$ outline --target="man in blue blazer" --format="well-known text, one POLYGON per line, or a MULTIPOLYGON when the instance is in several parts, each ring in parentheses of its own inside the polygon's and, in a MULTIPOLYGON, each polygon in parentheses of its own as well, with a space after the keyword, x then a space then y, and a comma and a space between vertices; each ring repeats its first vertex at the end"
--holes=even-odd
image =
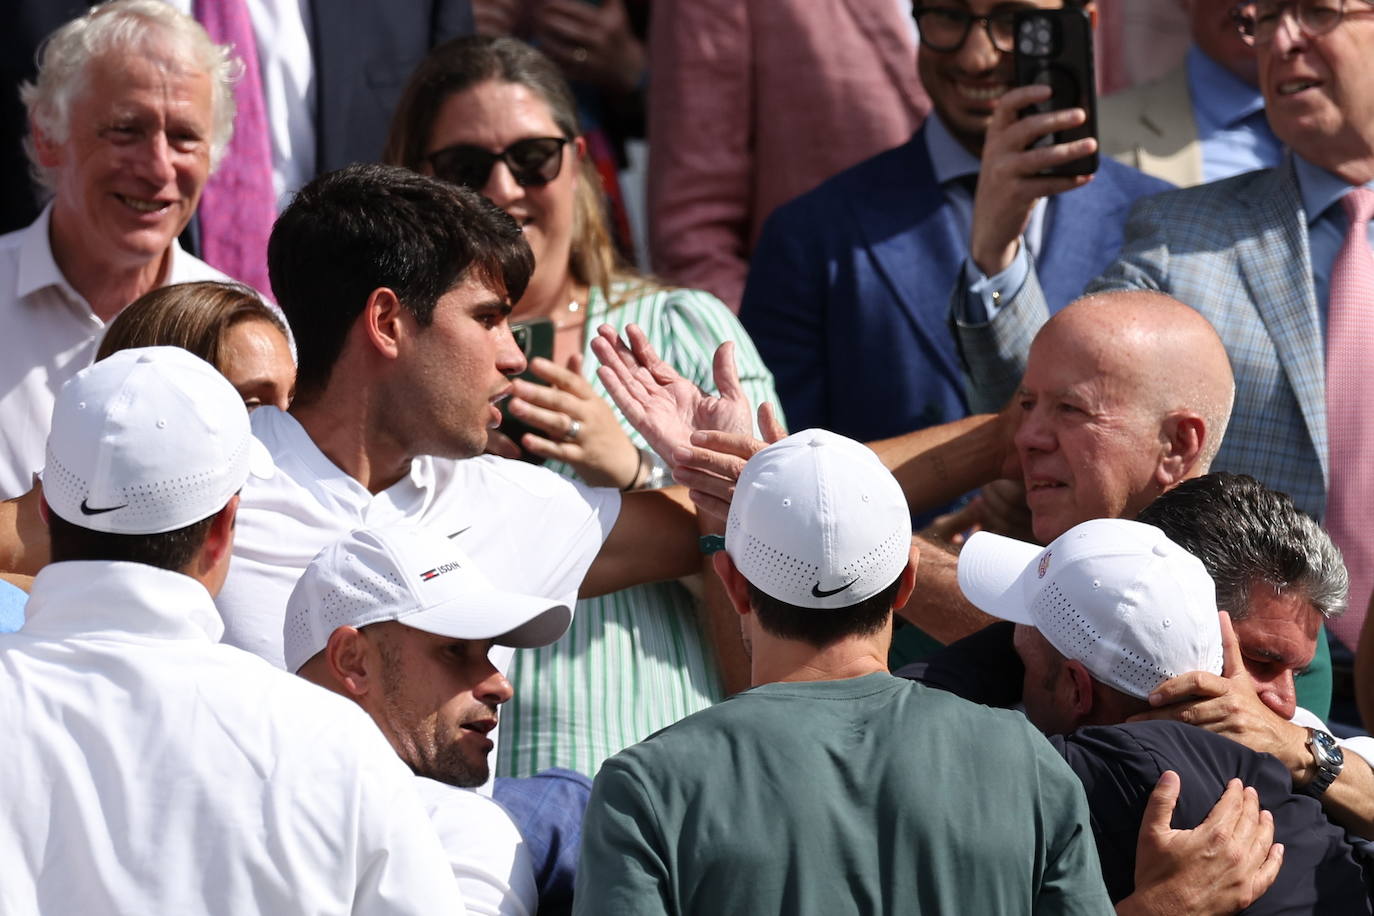
MULTIPOLYGON (((969 413, 960 361, 947 319, 948 296, 967 257, 973 184, 978 180, 981 143, 997 95, 1011 86, 1011 9, 990 0, 974 0, 965 7, 916 8, 922 43, 918 69, 935 110, 909 142, 849 169, 775 211, 766 224, 752 258, 740 315, 775 377, 784 410, 794 428, 820 426, 868 442, 955 419, 969 413)), ((1170 186, 1106 160, 1092 183, 1038 206, 1026 233, 1055 308, 1065 305, 1118 254, 1125 218, 1135 200, 1170 186)), ((1058 8, 1060 0, 1037 0, 1032 6, 1058 8)))
MULTIPOLYGON (((1292 152, 1282 165, 1143 201, 1131 214, 1121 257, 1088 287, 1089 291, 1130 288, 1159 289, 1196 308, 1218 329, 1233 364, 1237 388, 1235 408, 1214 468, 1247 473, 1292 496, 1299 507, 1320 519, 1325 514, 1328 483, 1325 348, 1329 278, 1348 223, 1339 199, 1354 187, 1374 187, 1374 29, 1374 5, 1367 0, 1346 0, 1334 21, 1317 22, 1305 8, 1266 0, 1257 4, 1259 77, 1270 125, 1292 152)), ((963 322, 958 333, 972 378, 971 399, 978 406, 998 405, 1016 388, 1033 334, 1049 315, 1056 293, 1030 264, 1021 285, 1000 291, 1002 305, 988 322, 963 322)), ((1351 612, 1332 629, 1353 649, 1366 606, 1374 560, 1337 539, 1352 573, 1351 612)), ((955 316, 970 297, 955 294, 955 316)))

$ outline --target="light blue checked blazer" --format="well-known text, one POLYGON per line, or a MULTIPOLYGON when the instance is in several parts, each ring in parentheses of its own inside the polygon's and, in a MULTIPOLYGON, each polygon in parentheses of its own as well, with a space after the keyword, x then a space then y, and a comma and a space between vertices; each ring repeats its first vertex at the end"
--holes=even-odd
MULTIPOLYGON (((1137 203, 1125 228, 1126 240, 1119 258, 1087 290, 1159 289, 1196 309, 1212 323, 1224 342, 1236 377, 1237 395, 1231 421, 1212 469, 1248 473, 1270 486, 1289 493, 1300 507, 1320 519, 1325 509, 1327 458, 1323 335, 1313 286, 1306 217, 1290 159, 1277 168, 1252 172, 1219 182, 1159 194, 1137 203)), ((959 342, 969 372, 970 400, 976 410, 998 409, 1017 388, 1032 338, 1048 315, 1039 279, 1033 274, 988 325, 958 328, 959 342)))

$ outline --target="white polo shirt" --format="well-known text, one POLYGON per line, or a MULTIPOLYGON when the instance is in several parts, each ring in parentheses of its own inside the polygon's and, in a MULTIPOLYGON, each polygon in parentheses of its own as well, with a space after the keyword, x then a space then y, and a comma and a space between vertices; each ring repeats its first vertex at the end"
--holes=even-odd
POLYGON ((423 777, 416 777, 417 786, 442 843, 448 853, 468 910, 474 916, 533 916, 538 910, 538 890, 528 847, 509 814, 496 802, 471 790, 458 788, 423 777))
MULTIPOLYGON (((333 464, 292 416, 274 407, 260 407, 251 414, 253 431, 273 456, 278 472, 269 479, 250 478, 242 493, 230 576, 216 601, 226 627, 224 640, 284 668, 283 629, 287 597, 310 561, 323 547, 355 529, 403 524, 427 526, 453 539, 492 581, 503 587, 573 605, 580 584, 619 515, 619 491, 589 487, 526 463, 487 456, 461 460, 421 457, 413 460, 410 474, 377 495, 333 464)), ((514 650, 498 647, 490 653, 494 664, 506 671, 514 650)))
POLYGON ((23 630, 0 638, 0 913, 184 913, 217 914, 462 913, 460 893, 409 772, 366 714, 350 702, 217 641, 222 626, 207 591, 191 577, 128 563, 67 562, 47 566, 35 580, 23 630))
MULTIPOLYGON (((22 495, 32 487, 32 473, 42 470, 54 399, 64 383, 91 362, 106 326, 82 296, 71 287, 56 264, 49 237, 52 207, 50 203, 30 226, 0 236, 0 500, 22 495)), ((230 279, 225 275, 187 253, 173 239, 167 283, 230 279)))

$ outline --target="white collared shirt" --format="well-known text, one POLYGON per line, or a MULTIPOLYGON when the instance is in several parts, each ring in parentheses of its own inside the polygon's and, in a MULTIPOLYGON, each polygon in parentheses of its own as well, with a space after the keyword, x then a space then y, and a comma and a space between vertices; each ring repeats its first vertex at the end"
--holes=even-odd
POLYGON ((67 562, 47 566, 35 580, 23 630, 0 639, 0 870, 0 913, 100 913, 297 914, 466 912, 446 857, 407 769, 368 717, 355 704, 216 641, 222 623, 205 588, 191 577, 130 563, 67 562))
MULTIPOLYGON (((275 407, 263 406, 251 413, 252 430, 272 456, 277 470, 270 479, 249 478, 241 494, 232 567, 216 602, 226 626, 224 640, 284 668, 283 630, 287 598, 310 561, 326 545, 357 528, 403 524, 429 527, 453 540, 496 584, 573 607, 582 581, 618 518, 621 500, 615 489, 593 488, 526 463, 489 456, 458 460, 422 456, 413 459, 410 474, 377 495, 332 463, 295 418, 275 407)), ((495 645, 488 656, 503 673, 509 670, 515 649, 495 645)), ((499 727, 488 736, 499 745, 499 727)), ((481 790, 490 795, 490 782, 481 790)))
POLYGON ((423 777, 416 777, 417 788, 450 859, 468 910, 474 916, 533 916, 538 907, 538 890, 528 847, 511 817, 497 802, 469 789, 458 788, 423 777))
MULTIPOLYGON (((52 208, 50 203, 31 226, 0 236, 0 500, 21 495, 31 489, 33 473, 42 470, 55 395, 67 380, 90 364, 106 325, 62 275, 52 252, 49 229, 52 208)), ((228 279, 224 274, 186 253, 172 240, 167 283, 228 279)))

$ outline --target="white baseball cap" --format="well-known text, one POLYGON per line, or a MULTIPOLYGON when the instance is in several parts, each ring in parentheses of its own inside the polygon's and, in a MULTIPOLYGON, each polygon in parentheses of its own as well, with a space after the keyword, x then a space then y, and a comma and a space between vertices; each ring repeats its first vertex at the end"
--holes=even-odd
POLYGON ((1194 670, 1222 673, 1222 648, 1214 584, 1201 561, 1167 538, 1159 528, 1125 519, 1098 519, 1075 526, 1045 548, 986 532, 974 533, 965 544, 958 560, 958 580, 963 593, 976 606, 993 616, 1035 627, 1064 657, 1080 661, 1100 682, 1143 700, 1164 680, 1194 670))
POLYGON ((848 608, 880 592, 896 580, 909 561, 911 530, 909 511, 899 484, 869 448, 855 441, 819 428, 794 434, 761 450, 748 461, 738 480, 728 516, 725 549, 743 577, 767 595, 793 606, 821 609, 848 608))
POLYGON ((44 497, 53 513, 76 526, 106 533, 138 535, 171 532, 214 515, 241 489, 249 475, 271 477, 274 466, 264 446, 252 435, 246 407, 236 389, 210 364, 178 346, 121 350, 79 372, 63 386, 55 401, 42 478, 44 497))
POLYGON ((491 639, 501 645, 524 649, 548 645, 564 635, 573 617, 569 607, 551 599, 499 590, 449 538, 425 528, 397 527, 356 530, 323 549, 313 558, 288 599, 283 633, 286 668, 294 673, 326 645, 332 633, 340 626, 360 627, 392 620, 419 630, 456 639, 477 640, 491 639))

